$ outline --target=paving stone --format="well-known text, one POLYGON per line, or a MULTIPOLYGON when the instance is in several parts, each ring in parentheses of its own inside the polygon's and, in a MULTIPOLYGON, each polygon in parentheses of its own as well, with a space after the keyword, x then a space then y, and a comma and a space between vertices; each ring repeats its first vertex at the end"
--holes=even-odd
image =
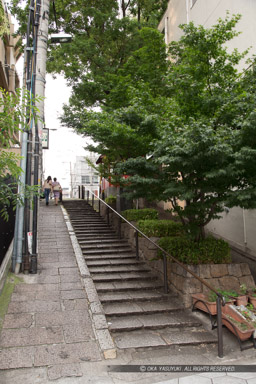
POLYGON ((71 282, 63 283, 60 284, 60 290, 66 291, 69 290, 77 290, 81 289, 81 282, 79 281, 75 282, 71 282))
POLYGON ((49 275, 51 276, 47 275, 48 276, 39 275, 38 278, 37 282, 40 284, 58 284, 60 281, 60 279, 58 275, 57 276, 55 275, 49 275))
POLYGON ((24 347, 22 348, 13 348, 1 349, 0 352, 0 369, 10 369, 25 368, 32 367, 33 365, 34 351, 34 347, 24 347))
POLYGON ((48 301, 34 300, 36 301, 18 303, 20 302, 11 302, 9 305, 8 309, 8 313, 24 313, 43 312, 47 311, 51 312, 60 310, 60 303, 55 301, 56 302, 52 301, 52 302, 48 301))
POLYGON ((80 289, 80 290, 61 291, 61 298, 64 299, 77 299, 82 298, 80 299, 86 298, 86 296, 84 290, 80 289))
MULTIPOLYGON (((41 265, 39 266, 38 267, 38 273, 40 273, 40 276, 55 276, 59 275, 59 272, 58 267, 54 267, 50 268, 42 267, 42 265, 41 265)), ((45 264, 48 265, 52 263, 45 263, 44 266, 45 264)))
POLYGON ((60 327, 49 327, 45 328, 33 327, 31 328, 9 329, 3 329, 0 338, 0 347, 30 346, 34 345, 45 344, 52 344, 64 342, 62 328, 60 327))
POLYGON ((95 339, 93 329, 90 323, 89 323, 81 325, 82 326, 77 327, 72 326, 74 325, 64 325, 63 328, 65 340, 66 343, 74 343, 78 342, 87 341, 94 339, 95 339))
POLYGON ((21 302, 25 301, 34 300, 36 297, 36 292, 31 291, 22 293, 21 292, 17 293, 13 293, 11 297, 11 302, 21 302))
POLYGON ((48 368, 48 378, 51 380, 55 380, 66 377, 79 377, 83 376, 83 375, 80 364, 66 364, 64 365, 56 365, 48 368))
POLYGON ((88 303, 87 299, 75 299, 73 300, 63 300, 63 302, 64 310, 68 311, 79 310, 89 310, 88 303))
POLYGON ((135 332, 131 332, 122 334, 118 334, 118 335, 114 337, 115 342, 118 348, 122 349, 131 348, 151 347, 155 347, 166 346, 167 344, 157 333, 153 333, 153 331, 147 331, 149 332, 143 331, 133 331, 135 332))
POLYGON ((22 283, 15 286, 14 292, 17 293, 23 293, 33 291, 39 292, 40 291, 58 291, 59 289, 59 285, 57 284, 26 284, 22 283))
POLYGON ((35 347, 35 361, 34 363, 35 367, 62 364, 76 363, 88 361, 96 361, 101 360, 101 358, 96 342, 88 341, 89 342, 78 343, 72 344, 44 346, 35 347))
POLYGON ((61 268, 59 269, 60 275, 73 275, 77 276, 75 275, 79 276, 79 272, 78 272, 77 268, 61 268))
POLYGON ((108 327, 108 326, 105 315, 99 314, 93 314, 93 323, 95 327, 97 330, 102 329, 107 329, 108 327))
POLYGON ((38 300, 42 300, 59 301, 60 299, 60 292, 58 291, 52 291, 54 292, 46 291, 38 291, 40 292, 36 292, 35 299, 38 300))
POLYGON ((90 322, 90 319, 89 314, 84 311, 80 310, 75 310, 71 311, 47 312, 37 313, 35 316, 35 320, 36 326, 42 327, 55 326, 69 325, 72 324, 75 326, 77 326, 81 324, 85 324, 86 322, 90 322))
POLYGON ((81 282, 81 278, 79 274, 75 275, 61 275, 60 278, 61 283, 66 283, 77 282, 81 282))
POLYGON ((95 288, 91 289, 86 289, 86 293, 88 298, 88 300, 91 304, 93 302, 97 302, 99 301, 98 294, 95 288))
POLYGON ((94 302, 90 304, 90 308, 92 313, 95 314, 100 314, 104 313, 102 306, 99 300, 98 302, 94 302))
POLYGON ((6 314, 4 319, 3 328, 27 328, 31 327, 31 326, 33 322, 33 315, 28 313, 24 314, 25 313, 19 313, 15 314, 6 314))
POLYGON ((115 349, 115 346, 112 338, 108 330, 106 329, 102 329, 104 330, 96 330, 96 335, 102 351, 107 350, 115 349))

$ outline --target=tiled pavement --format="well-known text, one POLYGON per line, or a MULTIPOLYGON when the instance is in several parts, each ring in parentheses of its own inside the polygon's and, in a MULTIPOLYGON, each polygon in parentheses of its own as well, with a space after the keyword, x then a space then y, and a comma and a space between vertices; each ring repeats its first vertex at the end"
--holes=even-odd
POLYGON ((38 275, 24 275, 24 283, 17 285, 11 299, 0 338, 0 384, 22 383, 31 384, 45 384, 53 381, 62 384, 70 383, 79 384, 93 383, 98 384, 138 383, 186 384, 190 383, 209 384, 256 384, 256 372, 230 373, 203 373, 195 375, 180 373, 152 373, 145 372, 133 373, 113 372, 108 369, 108 365, 151 364, 256 364, 256 353, 252 350, 240 352, 237 345, 229 345, 231 352, 223 361, 216 358, 216 347, 205 346, 188 349, 152 350, 147 352, 134 350, 126 352, 118 351, 117 358, 110 360, 105 359, 115 357, 115 348, 109 335, 104 315, 91 279, 67 217, 63 216, 62 208, 51 205, 47 207, 41 204, 39 212, 39 250, 38 275))

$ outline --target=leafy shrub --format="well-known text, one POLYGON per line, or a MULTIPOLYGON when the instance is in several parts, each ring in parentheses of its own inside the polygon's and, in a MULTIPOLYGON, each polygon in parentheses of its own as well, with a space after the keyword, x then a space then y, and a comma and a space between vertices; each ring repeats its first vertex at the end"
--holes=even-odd
POLYGON ((156 209, 144 208, 146 209, 130 209, 123 211, 122 210, 122 215, 129 221, 135 221, 151 219, 157 219, 158 217, 158 213, 156 209))
POLYGON ((107 197, 106 196, 105 202, 108 204, 112 204, 116 203, 116 196, 110 195, 107 197))
MULTIPOLYGON (((194 241, 188 237, 183 236, 181 237, 167 237, 159 239, 158 244, 171 255, 180 261, 186 264, 204 264, 211 263, 215 264, 226 263, 231 263, 230 249, 228 243, 221 239, 216 239, 212 237, 208 237, 199 242, 200 243, 194 241)), ((162 253, 159 249, 159 256, 162 256, 162 253)))
POLYGON ((157 237, 172 236, 176 236, 180 235, 183 231, 183 227, 181 223, 179 222, 175 222, 171 220, 141 220, 137 223, 138 228, 146 235, 150 237, 157 237))

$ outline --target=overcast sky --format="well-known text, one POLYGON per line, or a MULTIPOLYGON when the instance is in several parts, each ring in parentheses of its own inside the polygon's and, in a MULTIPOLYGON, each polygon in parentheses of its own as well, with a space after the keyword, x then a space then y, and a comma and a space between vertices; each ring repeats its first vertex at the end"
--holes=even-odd
POLYGON ((70 163, 74 164, 76 156, 85 156, 86 152, 83 148, 87 143, 86 139, 78 135, 68 128, 61 127, 58 118, 62 113, 62 107, 64 103, 67 103, 70 95, 70 90, 67 86, 65 80, 59 75, 57 79, 53 79, 51 75, 47 75, 46 81, 45 98, 45 118, 46 128, 57 129, 56 131, 49 131, 49 150, 43 150, 43 161, 45 178, 49 175, 58 179, 62 185, 68 187, 69 182, 68 178, 70 170, 70 163))

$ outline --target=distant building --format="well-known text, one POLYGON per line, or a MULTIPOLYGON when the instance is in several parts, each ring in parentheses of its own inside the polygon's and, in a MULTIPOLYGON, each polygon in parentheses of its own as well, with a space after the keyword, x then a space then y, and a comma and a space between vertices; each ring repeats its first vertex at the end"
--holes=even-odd
MULTIPOLYGON (((240 13, 242 17, 235 29, 241 34, 228 43, 228 47, 233 50, 236 47, 241 53, 250 47, 252 47, 249 52, 249 57, 256 53, 256 1, 246 0, 170 0, 167 8, 158 28, 165 36, 165 41, 168 45, 172 41, 178 41, 182 34, 182 30, 177 26, 193 21, 197 25, 203 25, 206 29, 215 24, 219 18, 225 18, 227 10, 231 15, 240 13)), ((237 207, 230 209, 227 206, 221 220, 212 220, 207 227, 209 231, 223 238, 236 248, 256 256, 256 240, 255 236, 256 218, 256 210, 244 210, 237 207)), ((170 203, 163 202, 159 204, 166 209, 170 207, 170 203)), ((240 69, 246 66, 245 59, 240 65, 240 69)))
POLYGON ((91 163, 96 165, 96 161, 99 156, 92 154, 88 156, 77 156, 71 175, 71 182, 72 198, 78 198, 78 187, 82 185, 85 187, 85 191, 91 191, 98 195, 99 195, 99 181, 100 183, 99 177, 95 169, 88 164, 86 158, 90 159, 91 163))

